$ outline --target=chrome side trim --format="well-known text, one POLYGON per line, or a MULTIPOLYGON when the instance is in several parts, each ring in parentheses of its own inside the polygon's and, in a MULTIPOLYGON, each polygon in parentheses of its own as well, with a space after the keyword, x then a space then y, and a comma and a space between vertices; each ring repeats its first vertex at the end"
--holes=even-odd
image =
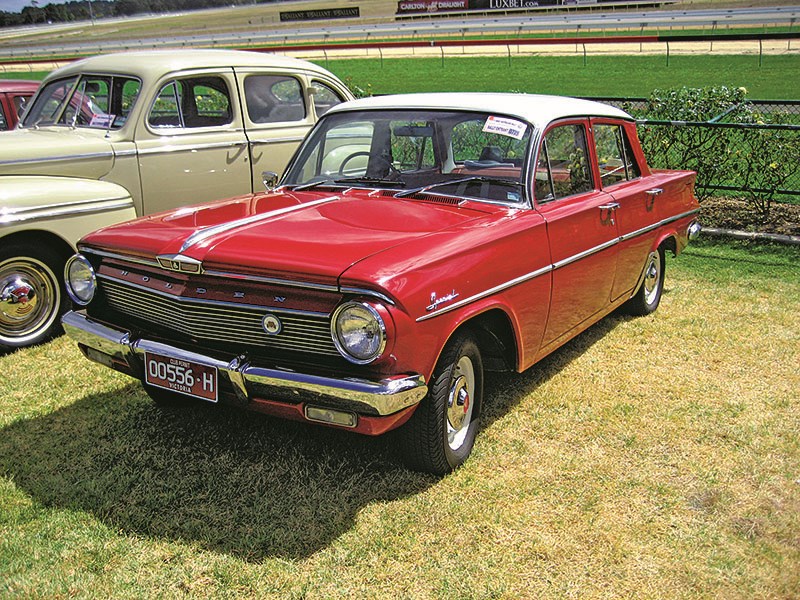
POLYGON ((305 136, 297 136, 293 137, 277 138, 268 139, 270 138, 262 139, 251 139, 250 142, 252 144, 266 144, 289 143, 295 143, 302 142, 305 138, 305 136))
POLYGON ((128 365, 130 372, 142 377, 145 351, 218 368, 221 381, 229 381, 240 399, 251 399, 271 396, 296 403, 311 402, 369 415, 387 416, 416 404, 428 393, 424 376, 417 374, 407 374, 375 381, 356 378, 336 378, 255 366, 237 357, 228 362, 173 346, 145 339, 132 340, 129 332, 112 328, 94 321, 82 312, 70 311, 62 319, 66 333, 84 349, 93 349, 128 365))
POLYGON ((0 211, 0 226, 24 222, 33 222, 76 215, 106 212, 119 209, 133 207, 133 201, 129 198, 107 198, 73 203, 65 203, 53 205, 44 205, 6 212, 7 208, 0 211))
POLYGON ((619 241, 625 241, 646 233, 686 217, 696 214, 700 212, 700 208, 698 208, 678 215, 676 216, 665 219, 659 222, 621 236, 619 241))
POLYGON ((313 207, 333 201, 338 199, 338 196, 331 196, 314 201, 255 215, 202 229, 189 236, 184 242, 180 249, 180 253, 182 253, 191 247, 213 236, 269 219, 307 208, 313 207))
POLYGON ((557 262, 552 265, 553 269, 561 268, 582 259, 618 244, 620 242, 620 238, 615 238, 604 243, 557 262))
POLYGON ((0 166, 34 164, 54 162, 72 162, 78 160, 102 158, 113 158, 115 154, 111 150, 104 152, 69 155, 62 155, 50 157, 45 157, 29 158, 6 160, 0 161, 0 166))
POLYGON ((416 319, 418 323, 451 311, 491 295, 533 279, 550 272, 554 269, 552 264, 542 268, 484 291, 464 299, 460 301, 441 309, 422 316, 416 319))
POLYGON ((563 267, 627 240, 644 234, 681 219, 698 213, 701 209, 697 208, 663 220, 657 223, 619 237, 572 256, 510 281, 498 285, 490 289, 471 296, 440 310, 418 317, 415 321, 420 322, 443 314, 517 285, 549 272, 563 267))
POLYGON ((176 145, 166 144, 162 147, 142 149, 138 151, 139 156, 179 153, 184 152, 190 152, 198 150, 239 147, 245 147, 249 144, 245 139, 238 141, 218 142, 199 145, 176 145))

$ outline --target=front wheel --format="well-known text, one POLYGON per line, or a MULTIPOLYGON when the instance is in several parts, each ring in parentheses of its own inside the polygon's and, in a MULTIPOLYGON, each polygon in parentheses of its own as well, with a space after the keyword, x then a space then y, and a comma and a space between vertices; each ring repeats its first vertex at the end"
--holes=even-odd
POLYGON ((483 368, 481 354, 473 336, 465 331, 456 334, 445 347, 434 371, 428 394, 422 401, 410 419, 399 432, 401 449, 405 461, 410 468, 439 475, 445 475, 461 465, 470 456, 478 429, 483 391, 483 368))
POLYGON ((63 289, 62 277, 56 274, 63 272, 64 261, 57 253, 46 247, 37 248, 27 244, 12 244, 0 251, 0 347, 17 348, 42 343, 61 332, 59 317, 69 308, 69 301, 63 289))
POLYGON ((623 310, 629 314, 636 316, 642 316, 650 314, 658 308, 663 291, 665 270, 665 257, 663 247, 659 247, 648 255, 643 280, 635 295, 623 306, 623 310))

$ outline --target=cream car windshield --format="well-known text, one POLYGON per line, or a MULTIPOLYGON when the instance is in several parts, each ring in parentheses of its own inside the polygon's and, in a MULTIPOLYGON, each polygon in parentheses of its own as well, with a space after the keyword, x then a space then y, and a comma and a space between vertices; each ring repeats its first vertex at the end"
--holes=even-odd
POLYGON ((396 190, 396 195, 429 194, 471 198, 504 203, 519 203, 524 201, 525 168, 532 127, 520 119, 500 114, 445 110, 372 110, 341 112, 327 115, 322 119, 297 154, 282 183, 300 189, 319 187, 370 187, 396 190))
POLYGON ((52 81, 45 84, 36 96, 26 113, 21 127, 30 127, 58 125, 104 129, 117 129, 123 126, 139 94, 141 82, 136 78, 113 75, 80 75, 52 81))

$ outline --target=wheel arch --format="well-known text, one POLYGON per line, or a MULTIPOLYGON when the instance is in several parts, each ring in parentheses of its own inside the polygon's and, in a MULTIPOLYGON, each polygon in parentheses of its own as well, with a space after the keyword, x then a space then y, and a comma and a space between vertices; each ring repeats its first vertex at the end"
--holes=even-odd
POLYGON ((510 317, 502 308, 495 307, 482 312, 472 315, 458 324, 448 337, 443 347, 458 333, 464 331, 471 331, 474 335, 483 359, 485 370, 490 371, 506 371, 515 370, 518 363, 517 336, 510 317))
MULTIPOLYGON (((39 247, 43 246, 51 249, 66 261, 75 251, 75 247, 65 239, 57 234, 51 231, 40 229, 31 229, 27 230, 19 230, 0 237, 0 239, 4 245, 14 245, 18 244, 33 245, 39 247)), ((58 273, 59 276, 63 274, 58 273)))

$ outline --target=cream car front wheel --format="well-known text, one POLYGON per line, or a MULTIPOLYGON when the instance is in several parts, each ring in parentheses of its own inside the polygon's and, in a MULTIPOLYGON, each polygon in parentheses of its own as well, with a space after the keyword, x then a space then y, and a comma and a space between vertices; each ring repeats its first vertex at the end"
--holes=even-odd
POLYGON ((0 347, 13 348, 28 346, 45 341, 60 332, 60 317, 68 306, 61 279, 57 274, 63 270, 63 261, 53 252, 46 248, 35 248, 29 245, 12 244, 0 251, 0 347))

